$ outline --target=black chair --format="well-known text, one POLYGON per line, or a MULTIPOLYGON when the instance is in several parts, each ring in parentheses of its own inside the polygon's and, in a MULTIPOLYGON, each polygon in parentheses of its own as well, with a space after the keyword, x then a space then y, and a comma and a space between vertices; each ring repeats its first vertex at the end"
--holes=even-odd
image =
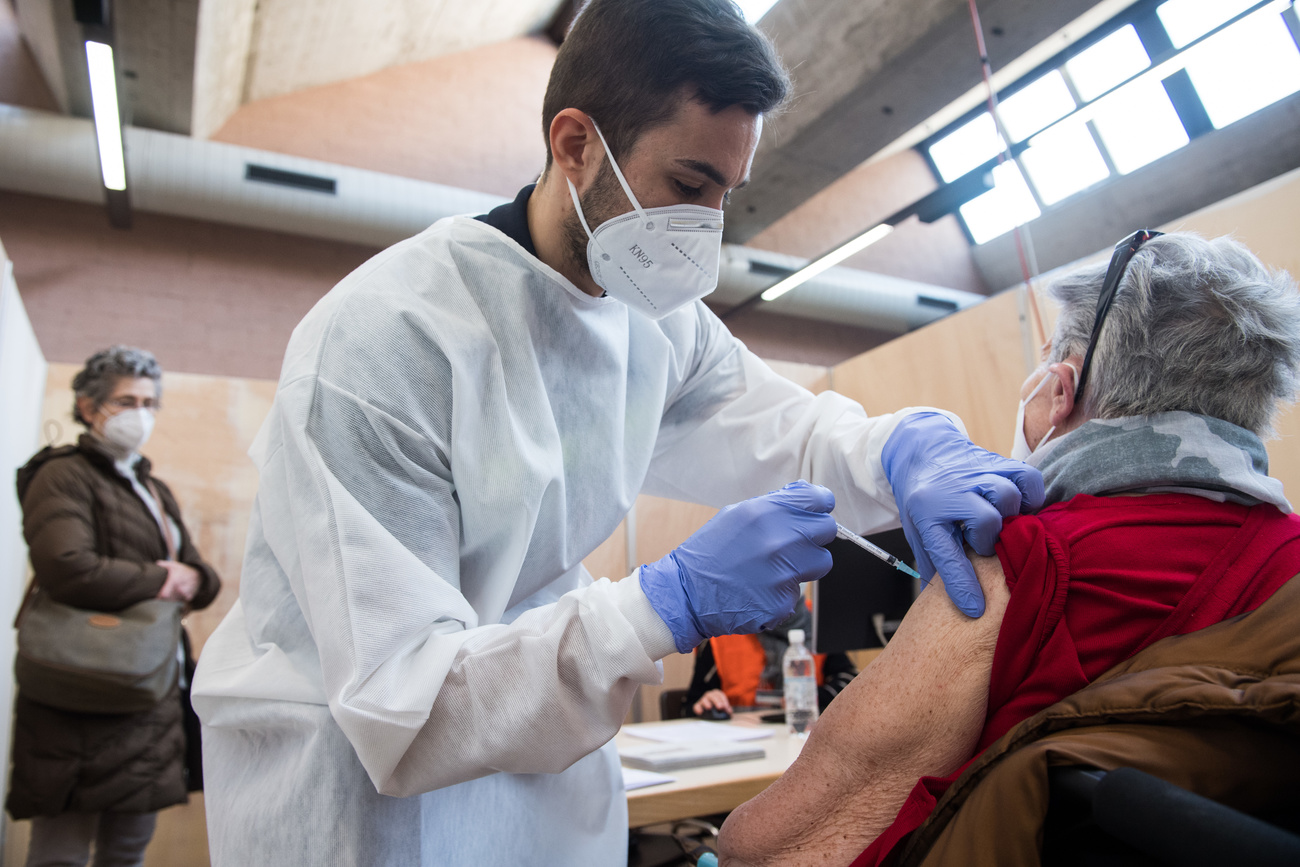
POLYGON ((1057 867, 1153 867, 1164 865, 1183 867, 1222 867, 1229 864, 1248 864, 1254 867, 1293 867, 1300 864, 1300 837, 1293 833, 1298 816, 1293 802, 1270 818, 1292 826, 1290 830, 1236 810, 1135 769, 1122 767, 1107 773, 1092 768, 1062 767, 1049 769, 1049 809, 1044 831, 1042 864, 1057 867))
POLYGON ((660 720, 669 720, 683 718, 690 716, 690 707, 686 701, 688 690, 684 689, 664 689, 659 696, 660 720))

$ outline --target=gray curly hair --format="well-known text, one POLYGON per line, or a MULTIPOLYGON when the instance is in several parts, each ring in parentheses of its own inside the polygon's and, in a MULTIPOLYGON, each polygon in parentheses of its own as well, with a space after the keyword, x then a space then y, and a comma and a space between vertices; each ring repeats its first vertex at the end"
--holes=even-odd
MULTIPOLYGON (((1189 233, 1169 233, 1146 242, 1131 259, 1101 332, 1083 402, 1085 411, 1094 418, 1115 418, 1181 410, 1220 418, 1264 436, 1272 435, 1272 423, 1280 405, 1294 401, 1300 369, 1300 294, 1287 272, 1267 269, 1246 247, 1228 237, 1207 240, 1189 233)), ((1062 304, 1049 360, 1054 363, 1086 351, 1106 268, 1104 264, 1075 271, 1055 282, 1048 291, 1062 304)))
POLYGON ((97 409, 110 397, 119 380, 124 377, 136 378, 147 377, 155 381, 158 399, 162 393, 162 370, 153 354, 146 350, 120 345, 93 354, 72 380, 74 395, 73 418, 83 426, 90 427, 90 423, 84 418, 77 407, 75 398, 89 397, 97 409))

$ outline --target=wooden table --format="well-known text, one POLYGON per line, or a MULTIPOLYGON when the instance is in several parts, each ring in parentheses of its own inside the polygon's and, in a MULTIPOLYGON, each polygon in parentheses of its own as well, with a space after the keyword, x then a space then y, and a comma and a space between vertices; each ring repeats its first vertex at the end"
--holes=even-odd
MULTIPOLYGON (((760 726, 773 732, 772 738, 752 741, 766 752, 765 758, 667 772, 676 782, 636 789, 627 793, 629 824, 632 828, 729 811, 755 796, 779 777, 798 755, 804 740, 789 736, 784 724, 761 723, 758 713, 735 715, 732 724, 760 726)), ((625 725, 615 739, 619 745, 645 742, 626 733, 638 725, 625 725)))

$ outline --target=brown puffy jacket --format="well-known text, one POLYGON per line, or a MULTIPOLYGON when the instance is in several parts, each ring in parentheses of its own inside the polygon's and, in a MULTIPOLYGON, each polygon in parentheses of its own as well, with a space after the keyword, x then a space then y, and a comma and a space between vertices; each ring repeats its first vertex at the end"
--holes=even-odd
POLYGON ((1189 634, 1163 639, 1108 672, 1089 686, 1021 723, 979 757, 943 796, 928 820, 912 835, 897 864, 931 866, 952 864, 1022 867, 1041 864, 1042 829, 1048 805, 1048 767, 1078 765, 1107 770, 1131 766, 1242 811, 1259 814, 1289 795, 1300 776, 1300 576, 1294 577, 1255 611, 1189 634))
MULTIPOLYGON (((84 609, 115 611, 156 596, 166 580, 166 570, 155 562, 167 558, 167 547, 155 518, 130 483, 115 470, 112 456, 95 436, 83 435, 76 446, 44 449, 17 472, 17 485, 24 518, 24 529, 37 584, 55 600, 84 609)), ((151 812, 186 800, 185 745, 179 690, 175 688, 150 710, 129 714, 86 714, 58 710, 26 700, 20 690, 16 700, 12 775, 6 806, 13 818, 56 815, 65 812, 151 812)), ((164 509, 182 531, 176 559, 200 571, 201 585, 190 606, 197 609, 209 606, 220 588, 220 578, 199 554, 183 524, 178 506, 167 485, 153 478, 164 509)), ((142 481, 149 478, 150 463, 142 457, 135 471, 142 481)))

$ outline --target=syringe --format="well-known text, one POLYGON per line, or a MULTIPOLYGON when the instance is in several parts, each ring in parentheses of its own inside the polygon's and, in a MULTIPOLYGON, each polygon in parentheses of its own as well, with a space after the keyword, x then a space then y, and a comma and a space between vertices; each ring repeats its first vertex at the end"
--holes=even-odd
POLYGON ((884 549, 863 538, 837 522, 836 537, 849 541, 895 568, 918 579, 922 578, 915 570, 884 549))

